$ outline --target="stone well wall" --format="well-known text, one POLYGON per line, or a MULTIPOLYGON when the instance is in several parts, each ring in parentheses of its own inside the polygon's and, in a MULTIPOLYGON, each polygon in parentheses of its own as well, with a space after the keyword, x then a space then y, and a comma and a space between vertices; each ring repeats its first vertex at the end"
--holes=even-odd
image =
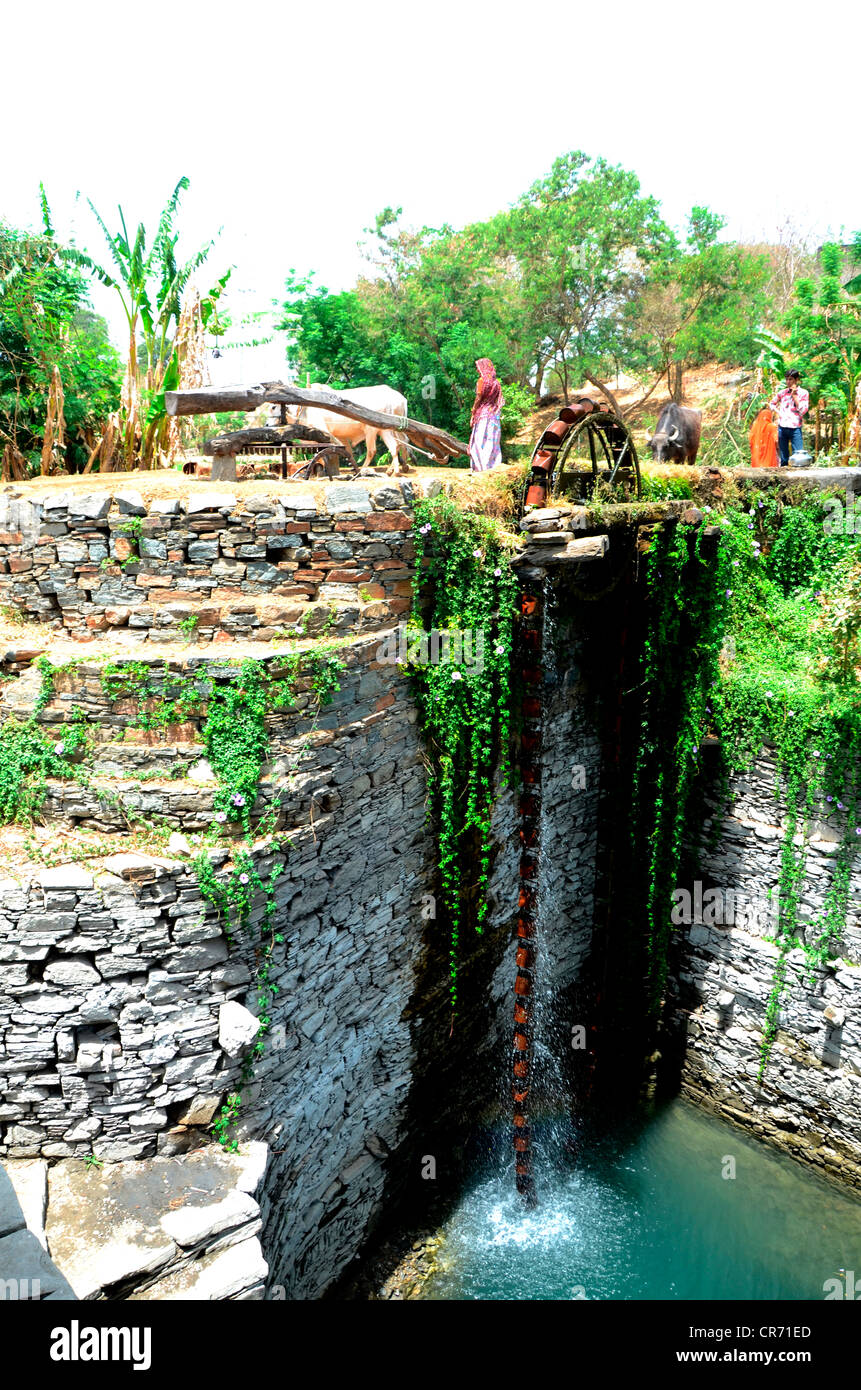
MULTIPOLYGON (((28 867, 0 883, 0 1066, 4 1095, 0 1116, 0 1151, 15 1157, 59 1157, 90 1152, 112 1159, 147 1156, 172 1145, 171 1128, 208 1124, 219 1098, 236 1085, 242 1061, 230 1033, 230 1001, 257 1003, 251 975, 266 898, 258 892, 247 933, 230 944, 216 910, 202 898, 193 864, 150 853, 117 853, 88 866, 28 867)), ((403 676, 376 661, 377 637, 346 651, 347 669, 331 706, 312 711, 308 704, 272 717, 270 783, 283 792, 277 835, 259 843, 253 857, 258 874, 272 889, 281 943, 273 955, 273 976, 290 1023, 282 1017, 281 1059, 298 1078, 293 1052, 314 1037, 328 1060, 329 1027, 356 1041, 354 1024, 392 998, 393 970, 409 994, 411 959, 422 943, 405 941, 398 912, 406 912, 433 867, 424 809, 425 782, 412 703, 403 676)), ((97 758, 132 757, 120 780, 49 784, 44 812, 59 823, 111 829, 103 804, 108 784, 120 816, 145 797, 145 812, 183 830, 212 821, 212 784, 185 779, 156 784, 135 782, 134 767, 141 745, 97 745, 97 758)), ((83 709, 104 733, 107 718, 101 684, 88 666, 65 674, 65 684, 39 716, 62 737, 62 720, 83 709)), ((175 744, 176 726, 167 730, 166 750, 181 748, 194 768, 204 752, 190 728, 175 744)), ((258 1131, 272 1113, 274 1089, 255 1111, 258 1131)), ((228 857, 224 848, 208 851, 216 871, 228 857)), ((301 1084, 319 1096, 311 1070, 301 1084)))
MULTIPOLYGON (((331 1285, 404 1190, 428 1144, 508 1105, 519 848, 516 787, 502 791, 495 816, 490 922, 483 938, 463 939, 462 1018, 451 1035, 444 933, 424 910, 437 885, 437 845, 426 817, 425 754, 408 683, 396 667, 379 660, 379 644, 409 608, 413 559, 410 512, 418 483, 376 487, 343 484, 271 497, 193 489, 186 498, 144 501, 123 490, 58 494, 0 537, 0 600, 94 642, 58 674, 46 703, 39 668, 11 662, 0 717, 37 718, 58 741, 81 716, 92 735, 88 780, 49 779, 43 811, 50 824, 113 836, 116 850, 91 864, 4 870, 0 903, 0 1155, 13 1159, 162 1161, 195 1149, 228 1093, 242 1089, 237 1136, 266 1142, 271 1157, 260 1195, 263 1255, 287 1297, 317 1297, 331 1285), (107 698, 99 644, 121 661, 125 642, 152 664, 154 685, 231 679, 230 647, 169 647, 192 616, 196 638, 270 640, 283 630, 348 634, 340 692, 320 711, 300 683, 294 708, 268 716, 270 759, 263 769, 254 821, 279 799, 278 818, 254 848, 254 865, 275 903, 270 1030, 251 1082, 240 1082, 259 1013, 257 970, 266 901, 257 893, 246 932, 232 936, 202 896, 191 860, 124 842, 129 826, 143 819, 191 836, 211 823, 215 785, 202 742, 205 702, 183 722, 154 733, 135 727, 135 704, 107 698)), ((684 1093, 826 1172, 861 1183, 861 866, 856 858, 841 961, 810 978, 802 953, 792 954, 780 1028, 762 1087, 756 1086, 760 1041, 777 952, 764 927, 688 925, 668 1002, 684 1093)), ((545 652, 541 888, 544 922, 539 987, 568 998, 590 950, 595 909, 595 861, 602 819, 601 758, 595 707, 607 678, 600 618, 567 611, 558 656, 545 652)), ((766 756, 734 784, 734 808, 720 823, 717 847, 700 853, 700 882, 759 897, 778 884, 783 811, 774 797, 774 763, 766 756)), ((802 909, 814 917, 827 890, 841 826, 824 812, 812 828, 802 909)), ((224 878, 226 851, 212 851, 213 868, 224 878)), ((278 650, 259 657, 278 676, 278 650)))
MULTIPOLYGON (((778 1034, 760 1087, 757 1082, 763 1026, 777 958, 768 894, 778 889, 785 808, 775 797, 775 763, 767 753, 756 760, 748 774, 734 778, 732 811, 721 819, 717 847, 700 851, 700 879, 704 892, 712 887, 742 895, 754 907, 723 927, 695 921, 683 928, 685 939, 671 1007, 671 1023, 686 1035, 682 1080, 684 1093, 830 1176, 861 1186, 861 855, 856 855, 852 871, 847 919, 840 948, 841 958, 824 969, 810 969, 801 948, 790 952, 778 1034)), ((812 923, 823 905, 843 827, 841 815, 822 803, 812 824, 798 917, 812 923)), ((805 933, 813 939, 817 930, 810 924, 805 933)))
POLYGON ((239 636, 267 641, 282 629, 318 630, 335 609, 334 631, 383 626, 410 608, 412 558, 411 508, 414 501, 442 490, 439 480, 405 480, 377 485, 335 483, 312 490, 284 484, 272 497, 207 487, 192 489, 181 497, 144 499, 140 492, 126 488, 58 491, 36 498, 5 492, 0 528, 0 601, 78 635, 125 629, 131 637, 156 642, 176 639, 180 623, 196 620, 195 637, 239 636))
MULTIPOLYGON (((467 940, 462 972, 463 1017, 457 1045, 450 1042, 445 933, 423 910, 436 889, 437 849, 426 815, 425 755, 407 679, 377 656, 384 633, 355 640, 339 650, 346 667, 332 703, 319 709, 299 690, 294 708, 268 717, 271 758, 264 771, 255 817, 279 794, 278 823, 254 849, 254 865, 264 884, 272 880, 277 935, 271 958, 271 1027, 251 1084, 241 1085, 241 1070, 256 1031, 258 991, 254 978, 266 897, 256 894, 247 930, 229 941, 216 911, 203 900, 191 861, 140 848, 123 830, 123 817, 142 816, 188 834, 212 821, 213 782, 200 739, 203 712, 153 733, 135 729, 132 705, 108 698, 94 649, 56 674, 46 703, 41 670, 32 665, 4 690, 5 717, 33 714, 54 739, 81 716, 94 739, 85 784, 49 778, 42 814, 63 830, 102 831, 119 852, 79 865, 28 865, 7 874, 0 888, 0 1153, 13 1160, 43 1157, 53 1162, 93 1154, 110 1162, 168 1157, 199 1145, 226 1095, 242 1085, 238 1137, 265 1139, 272 1150, 262 1203, 271 1280, 300 1298, 319 1295, 353 1257, 379 1213, 407 1180, 412 1157, 431 1127, 456 1129, 481 1094, 483 1069, 505 1037, 488 983, 500 965, 500 995, 510 1002, 518 851, 513 791, 503 791, 496 815, 492 917, 483 937, 467 940)), ((150 658, 152 680, 227 678, 236 671, 214 656, 165 654, 150 658)), ((209 852, 217 875, 224 879, 225 849, 209 852)), ((261 658, 278 674, 278 655, 261 658)))

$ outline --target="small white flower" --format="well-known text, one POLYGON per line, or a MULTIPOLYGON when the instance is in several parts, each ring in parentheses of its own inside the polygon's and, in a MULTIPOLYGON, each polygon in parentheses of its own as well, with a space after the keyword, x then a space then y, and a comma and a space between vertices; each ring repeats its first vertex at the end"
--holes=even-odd
POLYGON ((452 681, 459 681, 463 678, 460 673, 456 671, 453 671, 451 677, 452 681))
POLYGON ((472 553, 475 558, 480 559, 482 555, 481 549, 475 548, 472 553))
POLYGON ((59 742, 54 745, 54 750, 57 755, 62 755, 65 750, 65 746, 63 742, 59 742))

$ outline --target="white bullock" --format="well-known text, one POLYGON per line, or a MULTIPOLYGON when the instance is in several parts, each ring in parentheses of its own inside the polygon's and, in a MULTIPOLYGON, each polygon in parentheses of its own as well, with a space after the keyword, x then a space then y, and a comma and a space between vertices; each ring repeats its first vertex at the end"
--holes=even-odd
MULTIPOLYGON (((371 463, 376 453, 378 436, 381 436, 392 458, 392 466, 388 471, 393 474, 409 471, 406 435, 398 431, 372 426, 344 415, 317 406, 287 407, 287 418, 292 423, 299 423, 327 432, 346 448, 351 459, 355 463, 353 448, 364 441, 366 445, 366 466, 371 463), (405 457, 405 465, 401 467, 399 454, 401 448, 405 457)), ((407 416, 407 400, 401 393, 386 385, 380 385, 353 388, 335 392, 346 399, 371 410, 395 416, 407 416)), ((308 390, 325 391, 333 389, 321 383, 313 383, 308 390)))

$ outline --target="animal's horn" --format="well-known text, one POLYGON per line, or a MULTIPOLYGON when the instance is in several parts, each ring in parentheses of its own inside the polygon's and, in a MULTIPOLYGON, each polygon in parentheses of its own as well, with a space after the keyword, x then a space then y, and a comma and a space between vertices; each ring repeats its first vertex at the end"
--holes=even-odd
POLYGON ((674 441, 679 435, 679 430, 677 426, 669 436, 669 441, 674 441))

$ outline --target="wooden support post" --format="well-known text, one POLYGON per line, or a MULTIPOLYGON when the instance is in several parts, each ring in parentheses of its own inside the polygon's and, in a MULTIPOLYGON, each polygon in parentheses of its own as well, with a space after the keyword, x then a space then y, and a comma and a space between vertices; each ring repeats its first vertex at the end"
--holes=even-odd
POLYGON ((236 454, 225 454, 214 457, 211 468, 210 480, 214 482, 235 481, 237 477, 236 454))

